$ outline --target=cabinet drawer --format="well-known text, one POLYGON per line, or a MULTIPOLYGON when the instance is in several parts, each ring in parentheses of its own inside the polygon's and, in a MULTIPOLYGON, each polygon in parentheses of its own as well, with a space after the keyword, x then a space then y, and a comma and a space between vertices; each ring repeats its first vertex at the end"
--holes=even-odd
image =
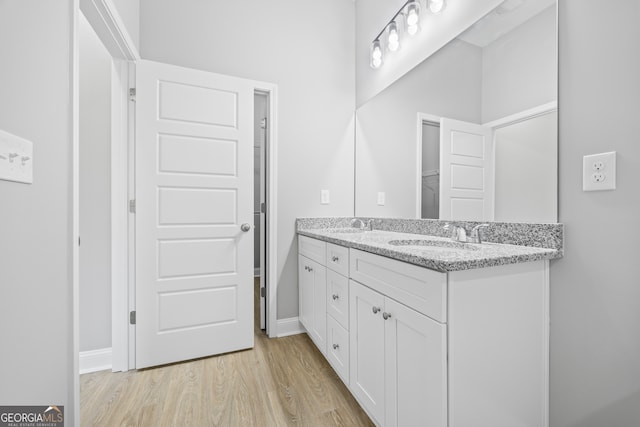
POLYGON ((326 243, 326 265, 327 267, 344 276, 348 276, 349 270, 349 249, 345 247, 329 243, 326 243))
POLYGON ((300 235, 298 238, 298 245, 299 253, 314 261, 315 261, 322 265, 326 265, 326 243, 322 241, 304 236, 300 235))
POLYGON ((440 322, 446 322, 447 314, 447 291, 446 287, 447 279, 446 273, 441 273, 422 267, 354 249, 350 249, 350 278, 363 284, 406 305, 411 308, 440 322))
POLYGON ((339 376, 348 387, 349 384, 349 332, 341 326, 330 314, 327 318, 327 358, 331 365, 339 376))
POLYGON ((331 270, 327 270, 327 312, 339 323, 346 329, 349 330, 349 318, 348 314, 349 304, 349 289, 347 277, 341 275, 331 270))

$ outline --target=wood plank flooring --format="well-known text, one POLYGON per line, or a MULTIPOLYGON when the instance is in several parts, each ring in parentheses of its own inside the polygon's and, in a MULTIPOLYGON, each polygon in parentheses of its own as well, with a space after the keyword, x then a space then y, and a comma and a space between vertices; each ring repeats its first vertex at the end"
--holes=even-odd
MULTIPOLYGON (((306 334, 274 339, 269 339, 259 328, 259 321, 256 314, 255 349, 248 350, 159 367, 121 373, 102 371, 81 376, 81 425, 94 427, 137 426, 170 426, 183 427, 232 426, 373 426, 370 420, 306 334)), ((259 304, 256 300, 256 311, 259 312, 259 304)))

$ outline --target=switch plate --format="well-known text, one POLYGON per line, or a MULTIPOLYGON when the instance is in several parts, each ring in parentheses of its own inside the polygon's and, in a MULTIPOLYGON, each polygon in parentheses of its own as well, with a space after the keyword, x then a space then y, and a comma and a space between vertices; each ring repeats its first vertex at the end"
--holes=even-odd
POLYGON ((33 143, 10 133, 0 130, 0 179, 5 180, 29 184, 33 183, 33 143))
POLYGON ((328 190, 321 190, 321 204, 329 204, 330 202, 330 191, 328 190))
POLYGON ((385 204, 385 192, 378 192, 377 195, 377 205, 380 206, 384 206, 385 204))
POLYGON ((611 152, 589 155, 583 157, 583 191, 591 191, 612 190, 616 190, 616 151, 611 152))

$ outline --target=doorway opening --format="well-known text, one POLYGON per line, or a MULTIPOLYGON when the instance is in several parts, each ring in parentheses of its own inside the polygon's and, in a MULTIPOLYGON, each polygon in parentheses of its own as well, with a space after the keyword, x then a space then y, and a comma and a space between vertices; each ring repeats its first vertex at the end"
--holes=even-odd
POLYGON ((439 219, 440 185, 440 126, 439 122, 424 120, 422 122, 422 140, 421 185, 421 219, 439 219))
POLYGON ((269 140, 267 128, 270 122, 269 117, 269 92, 255 91, 254 96, 254 208, 253 216, 254 220, 254 291, 255 295, 254 300, 257 306, 255 311, 257 317, 256 324, 262 330, 266 330, 267 306, 266 302, 267 294, 267 241, 269 237, 267 233, 267 211, 266 207, 268 190, 267 179, 267 157, 269 140))

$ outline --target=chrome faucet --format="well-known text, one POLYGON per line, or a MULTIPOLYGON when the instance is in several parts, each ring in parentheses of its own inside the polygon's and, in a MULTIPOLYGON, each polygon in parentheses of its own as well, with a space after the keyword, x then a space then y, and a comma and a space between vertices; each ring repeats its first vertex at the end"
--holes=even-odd
POLYGON ((366 226, 363 220, 358 218, 353 218, 350 223, 351 227, 354 228, 360 229, 364 229, 366 226))
POLYGON ((353 218, 355 219, 352 219, 350 224, 352 228, 355 228, 363 230, 368 229, 369 231, 373 231, 373 229, 374 219, 370 219, 365 223, 362 219, 358 218, 353 218))
POLYGON ((458 242, 469 243, 482 243, 482 235, 481 231, 490 225, 485 223, 476 225, 469 231, 464 223, 458 222, 447 222, 444 227, 447 230, 452 230, 451 239, 458 242))

